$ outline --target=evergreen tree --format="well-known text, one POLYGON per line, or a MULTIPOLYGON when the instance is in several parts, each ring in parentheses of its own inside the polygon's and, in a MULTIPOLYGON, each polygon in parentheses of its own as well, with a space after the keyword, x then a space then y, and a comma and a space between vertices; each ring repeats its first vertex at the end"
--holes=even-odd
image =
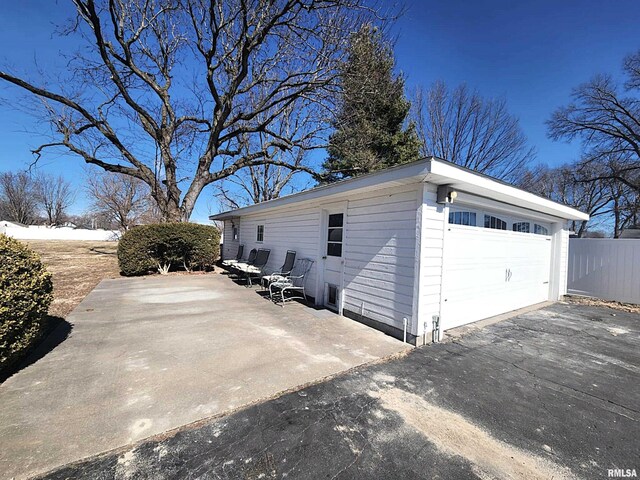
POLYGON ((365 25, 351 37, 348 58, 342 67, 341 78, 342 96, 340 110, 333 124, 335 131, 329 139, 328 156, 323 165, 328 182, 363 174, 416 160, 420 157, 420 144, 413 123, 404 128, 411 104, 404 97, 404 78, 393 73, 394 59, 392 50, 379 31, 370 25, 365 25))

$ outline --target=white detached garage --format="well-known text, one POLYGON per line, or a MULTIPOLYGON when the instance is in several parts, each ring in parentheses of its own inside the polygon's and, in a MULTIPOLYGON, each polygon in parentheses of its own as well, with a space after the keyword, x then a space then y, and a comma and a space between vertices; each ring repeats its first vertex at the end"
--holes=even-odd
POLYGON ((420 344, 430 339, 433 329, 445 330, 548 300, 556 300, 566 293, 568 250, 567 220, 589 219, 586 214, 436 158, 431 158, 209 217, 224 222, 223 258, 233 258, 242 243, 246 254, 251 248, 270 248, 271 254, 268 267, 275 270, 282 264, 287 250, 296 250, 298 258, 313 258, 314 264, 306 284, 307 292, 314 296, 316 303, 401 338, 406 331, 409 342, 420 344))

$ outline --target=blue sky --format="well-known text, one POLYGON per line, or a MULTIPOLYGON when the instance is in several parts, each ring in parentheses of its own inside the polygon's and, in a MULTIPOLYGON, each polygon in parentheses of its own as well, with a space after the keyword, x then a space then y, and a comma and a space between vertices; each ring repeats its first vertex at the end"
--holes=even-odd
MULTIPOLYGON (((552 166, 575 159, 579 153, 579 145, 554 142, 547 140, 545 122, 556 107, 567 103, 572 88, 600 72, 609 72, 619 76, 622 57, 640 48, 640 2, 636 0, 554 0, 521 1, 517 0, 458 0, 424 1, 413 0, 407 3, 406 13, 394 27, 393 32, 397 37, 395 53, 398 69, 404 73, 409 94, 418 84, 427 87, 436 80, 443 80, 451 86, 465 82, 486 97, 505 97, 510 111, 518 117, 531 145, 536 146, 538 161, 552 166)), ((66 61, 58 52, 73 50, 76 38, 60 38, 53 34, 54 26, 62 23, 72 12, 71 1, 24 0, 3 3, 0 19, 0 67, 37 79, 34 61, 44 70, 59 68, 66 61)), ((32 161, 30 150, 39 144, 36 133, 46 127, 38 124, 29 116, 12 108, 10 99, 17 98, 17 90, 0 83, 0 97, 10 101, 0 104, 0 171, 23 169, 32 161)), ((83 173, 83 162, 69 158, 45 157, 39 167, 48 172, 60 173, 80 187, 83 173)), ((191 219, 204 222, 210 210, 216 208, 210 192, 205 190, 191 219)), ((86 208, 86 201, 80 193, 74 211, 78 213, 86 208)))

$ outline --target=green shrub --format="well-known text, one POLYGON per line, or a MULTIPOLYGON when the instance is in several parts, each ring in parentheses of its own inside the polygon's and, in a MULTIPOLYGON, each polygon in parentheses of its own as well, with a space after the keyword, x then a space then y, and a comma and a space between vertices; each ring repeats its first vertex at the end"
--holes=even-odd
POLYGON ((119 264, 122 274, 128 276, 147 274, 155 270, 164 273, 182 268, 187 270, 198 269, 204 270, 212 267, 219 256, 220 231, 217 227, 190 223, 165 223, 137 226, 127 231, 120 240, 118 247, 118 256, 119 264))
POLYGON ((48 309, 53 299, 53 286, 50 274, 46 270, 37 254, 25 245, 0 233, 0 371, 14 364, 25 356, 41 337, 45 324, 48 309))

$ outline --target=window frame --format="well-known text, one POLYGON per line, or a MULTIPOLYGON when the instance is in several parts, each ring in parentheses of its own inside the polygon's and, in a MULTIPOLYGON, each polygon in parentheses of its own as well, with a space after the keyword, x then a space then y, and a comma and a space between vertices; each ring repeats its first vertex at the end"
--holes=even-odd
POLYGON ((337 258, 342 258, 344 251, 343 247, 344 239, 344 224, 345 216, 343 212, 337 213, 329 214, 327 218, 326 237, 325 248, 326 256, 329 256, 337 258), (340 241, 334 241, 330 240, 330 232, 338 230, 340 231, 340 241), (331 217, 341 216, 340 226, 332 225, 331 217), (335 248, 335 246, 339 246, 339 256, 331 252, 331 248, 335 248))
POLYGON ((532 233, 536 235, 550 236, 549 235, 549 227, 539 223, 534 223, 534 228, 532 233), (545 232, 537 231, 539 230, 543 230, 545 232))
POLYGON ((484 228, 501 231, 507 231, 519 234, 538 235, 549 236, 551 228, 549 223, 524 216, 505 213, 500 211, 483 208, 475 208, 470 205, 453 205, 449 207, 449 212, 447 218, 447 225, 459 228, 484 228), (484 216, 493 217, 505 223, 507 228, 493 228, 484 226, 484 216), (475 214, 476 218, 476 225, 472 224, 470 214, 469 224, 459 223, 455 223, 456 218, 456 214, 462 215, 462 222, 464 222, 464 213, 475 214), (514 227, 520 224, 528 224, 529 231, 514 230, 514 227), (536 225, 544 230, 543 232, 535 233, 536 225), (454 220, 453 224, 450 220, 454 220))
POLYGON ((477 212, 472 210, 450 210, 449 213, 448 224, 453 225, 469 226, 476 227, 477 225, 477 212), (467 215, 469 220, 465 223, 465 215, 467 215), (460 222, 456 221, 456 216, 459 216, 460 222))
POLYGON ((484 224, 483 228, 495 230, 508 231, 508 227, 509 223, 508 217, 498 217, 497 214, 488 213, 484 213, 484 224), (489 226, 486 226, 488 222, 489 226), (493 224, 495 226, 490 226, 493 224), (507 218, 507 220, 504 219, 507 218))
POLYGON ((264 241, 264 234, 265 228, 264 224, 259 224, 257 225, 256 238, 256 242, 259 243, 263 243, 264 241))
POLYGON ((524 233, 528 234, 532 233, 531 230, 531 224, 532 222, 528 220, 517 220, 511 222, 511 231, 518 233, 524 233), (526 230, 523 230, 519 228, 517 230, 515 225, 522 226, 526 225, 526 230))

